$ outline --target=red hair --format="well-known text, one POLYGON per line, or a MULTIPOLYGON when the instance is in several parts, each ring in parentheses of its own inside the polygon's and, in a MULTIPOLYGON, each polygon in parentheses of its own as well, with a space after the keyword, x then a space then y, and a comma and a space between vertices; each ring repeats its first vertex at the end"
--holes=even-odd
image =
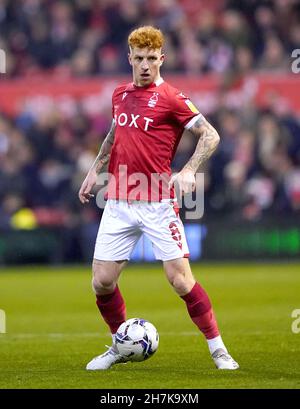
POLYGON ((131 49, 135 47, 140 48, 159 49, 163 47, 164 41, 164 37, 161 31, 157 29, 152 26, 144 26, 134 30, 129 34, 128 39, 128 44, 131 49))

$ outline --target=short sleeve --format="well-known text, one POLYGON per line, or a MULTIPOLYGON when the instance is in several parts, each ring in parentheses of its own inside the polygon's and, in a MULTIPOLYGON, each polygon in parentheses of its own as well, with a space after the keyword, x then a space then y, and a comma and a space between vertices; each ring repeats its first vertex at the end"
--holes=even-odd
POLYGON ((172 100, 171 103, 173 116, 177 122, 187 129, 189 129, 199 118, 203 118, 203 116, 195 106, 190 99, 181 92, 177 90, 171 95, 172 100))
POLYGON ((115 106, 114 102, 115 96, 115 89, 112 95, 112 116, 113 120, 115 117, 115 109, 114 104, 115 106))

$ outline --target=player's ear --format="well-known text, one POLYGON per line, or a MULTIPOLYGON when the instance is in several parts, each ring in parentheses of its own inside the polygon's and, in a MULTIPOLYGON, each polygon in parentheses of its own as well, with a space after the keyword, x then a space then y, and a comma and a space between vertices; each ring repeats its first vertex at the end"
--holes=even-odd
POLYGON ((165 55, 163 54, 161 54, 160 59, 160 67, 163 63, 165 58, 165 55))
POLYGON ((129 51, 128 56, 128 60, 130 65, 132 65, 131 53, 129 51))

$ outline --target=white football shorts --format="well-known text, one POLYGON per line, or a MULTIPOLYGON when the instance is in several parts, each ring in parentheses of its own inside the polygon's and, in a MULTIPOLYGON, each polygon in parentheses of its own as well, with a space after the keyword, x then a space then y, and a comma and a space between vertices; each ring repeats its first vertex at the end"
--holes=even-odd
POLYGON ((152 243, 154 254, 157 260, 166 261, 189 256, 189 251, 182 222, 179 217, 177 204, 171 200, 150 203, 144 202, 134 201, 130 203, 124 200, 115 200, 109 199, 106 203, 100 224, 96 241, 94 254, 94 258, 98 260, 111 261, 129 260, 132 252, 136 244, 143 233, 149 238, 152 243))

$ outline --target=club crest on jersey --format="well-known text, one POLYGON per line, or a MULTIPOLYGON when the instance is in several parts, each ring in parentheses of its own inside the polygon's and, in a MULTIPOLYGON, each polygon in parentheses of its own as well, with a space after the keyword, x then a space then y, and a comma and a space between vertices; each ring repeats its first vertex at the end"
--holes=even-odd
POLYGON ((159 94, 155 92, 154 92, 152 96, 150 98, 148 102, 148 107, 154 108, 155 107, 157 102, 158 102, 158 96, 159 94))

